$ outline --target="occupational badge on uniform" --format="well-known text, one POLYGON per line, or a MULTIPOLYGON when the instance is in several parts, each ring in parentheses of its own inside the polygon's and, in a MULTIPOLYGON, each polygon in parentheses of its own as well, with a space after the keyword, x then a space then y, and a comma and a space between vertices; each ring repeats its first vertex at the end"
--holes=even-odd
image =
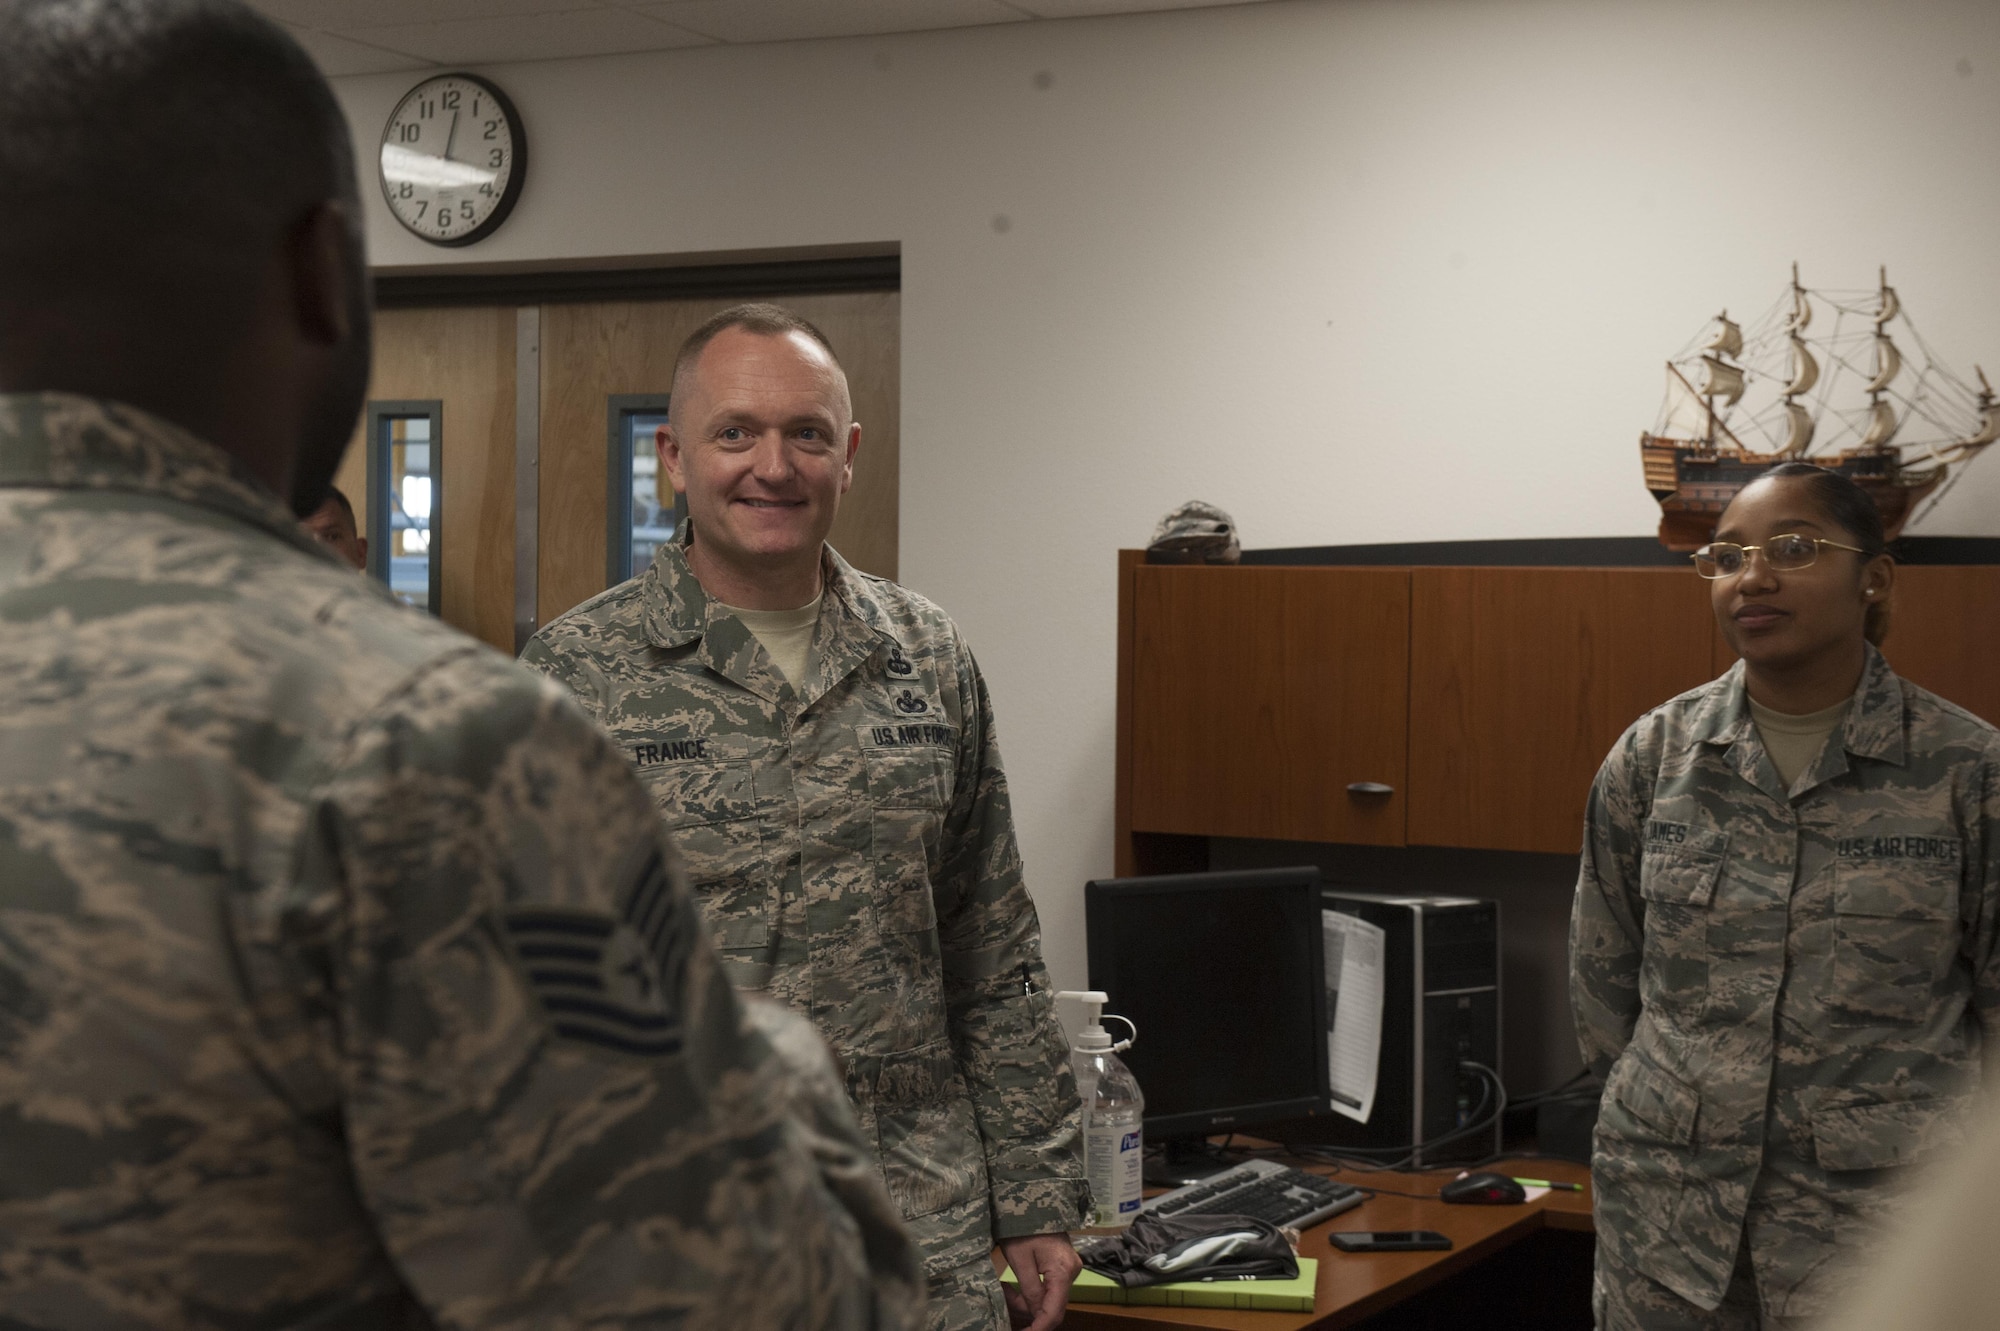
POLYGON ((627 897, 622 918, 605 913, 561 907, 515 907, 502 911, 502 921, 519 964, 558 1038, 637 1057, 662 1057, 680 1051, 684 1032, 679 1006, 687 949, 677 930, 669 880, 656 852, 627 897))
POLYGON ((903 689, 894 700, 894 705, 898 711, 908 715, 922 714, 929 710, 928 703, 909 689, 903 689))
POLYGON ((893 645, 885 668, 889 673, 899 677, 908 677, 914 673, 914 667, 903 655, 899 645, 893 645))

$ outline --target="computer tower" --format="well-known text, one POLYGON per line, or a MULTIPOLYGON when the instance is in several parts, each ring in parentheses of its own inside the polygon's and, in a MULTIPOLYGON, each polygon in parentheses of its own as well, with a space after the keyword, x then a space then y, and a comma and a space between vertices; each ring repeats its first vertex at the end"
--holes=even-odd
MULTIPOLYGON (((1323 910, 1353 917, 1380 930, 1380 1039, 1373 1100, 1366 1123, 1341 1113, 1330 1092, 1331 1114, 1315 1121, 1314 1139, 1335 1147, 1414 1154, 1418 1166, 1482 1159, 1500 1150, 1499 1094, 1501 1001, 1498 903, 1468 897, 1391 895, 1332 888, 1322 891, 1323 910), (1483 1118, 1491 1123, 1474 1131, 1460 1131, 1483 1118), (1470 1067, 1472 1063, 1491 1070, 1491 1077, 1470 1067)), ((1354 1002, 1356 993, 1336 995, 1336 958, 1328 955, 1329 1041, 1333 1040, 1338 1002, 1354 1002)))

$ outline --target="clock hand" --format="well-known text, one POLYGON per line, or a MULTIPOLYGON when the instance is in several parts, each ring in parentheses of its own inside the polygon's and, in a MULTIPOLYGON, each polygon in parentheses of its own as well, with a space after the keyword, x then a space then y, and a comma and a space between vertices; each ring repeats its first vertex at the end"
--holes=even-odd
POLYGON ((443 155, 444 160, 451 161, 451 148, 455 135, 456 126, 460 113, 454 109, 443 155))

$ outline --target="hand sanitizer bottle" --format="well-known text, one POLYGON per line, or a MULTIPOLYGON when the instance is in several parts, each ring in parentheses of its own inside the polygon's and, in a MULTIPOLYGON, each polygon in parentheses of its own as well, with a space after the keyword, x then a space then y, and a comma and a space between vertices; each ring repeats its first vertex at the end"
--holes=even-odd
POLYGON ((1144 1099, 1137 1082, 1116 1052, 1131 1047, 1137 1029, 1127 1018, 1111 1015, 1132 1030, 1132 1036, 1114 1044, 1101 1022, 1100 1012, 1108 997, 1102 991, 1061 991, 1055 998, 1077 1000, 1085 1006, 1089 1019, 1072 1046, 1072 1063, 1082 1102, 1085 1164, 1095 1206, 1090 1228, 1111 1231, 1129 1226, 1141 1207, 1144 1099))

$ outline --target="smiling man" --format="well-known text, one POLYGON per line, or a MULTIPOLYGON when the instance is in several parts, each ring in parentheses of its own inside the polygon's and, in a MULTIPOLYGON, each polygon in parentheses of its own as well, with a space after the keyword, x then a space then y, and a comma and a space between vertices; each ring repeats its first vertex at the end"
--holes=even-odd
POLYGON ((1078 1098, 1043 964, 1035 908, 1024 886, 987 690, 952 621, 920 595, 852 568, 826 542, 860 444, 845 376, 820 331, 774 305, 726 309, 693 333, 679 355, 658 456, 691 516, 679 542, 660 549, 647 573, 579 606, 535 635, 522 659, 568 685, 616 738, 668 816, 732 979, 810 1016, 843 1059, 851 1099, 878 1143, 884 1178, 926 1255, 931 1328, 997 1328, 1013 1318, 1043 1331, 1060 1320, 1079 1262, 1062 1231, 1082 1222, 1088 1199, 1078 1147, 1078 1098), (987 1254, 997 1240, 1027 1293, 1002 1295, 987 1254))

